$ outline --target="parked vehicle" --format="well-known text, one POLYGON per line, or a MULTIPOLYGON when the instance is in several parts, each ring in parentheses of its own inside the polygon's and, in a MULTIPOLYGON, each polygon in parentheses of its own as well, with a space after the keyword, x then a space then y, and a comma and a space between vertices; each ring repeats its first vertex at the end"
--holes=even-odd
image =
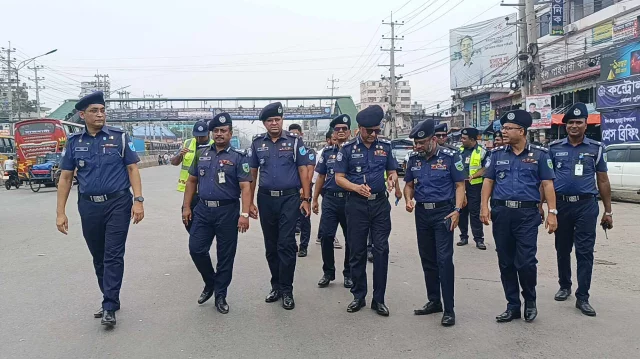
POLYGON ((406 169, 406 165, 405 161, 407 154, 413 151, 413 141, 408 139, 397 139, 391 141, 392 150, 394 157, 397 161, 398 165, 397 171, 398 175, 403 175, 406 169))
POLYGON ((625 197, 629 196, 636 199, 640 199, 640 142, 632 142, 628 143, 611 145, 606 148, 609 180, 611 184, 612 190, 623 193, 625 197))

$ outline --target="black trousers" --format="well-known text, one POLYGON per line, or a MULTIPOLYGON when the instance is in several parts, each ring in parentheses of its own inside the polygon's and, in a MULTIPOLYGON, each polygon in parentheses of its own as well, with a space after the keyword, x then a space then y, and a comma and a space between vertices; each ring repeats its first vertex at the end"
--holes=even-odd
POLYGON ((471 185, 467 180, 465 183, 466 188, 467 204, 462 210, 460 214, 459 226, 461 234, 460 235, 460 239, 464 241, 468 240, 468 227, 470 222, 474 241, 477 243, 483 243, 484 241, 483 225, 480 219, 480 214, 481 196, 482 184, 471 185))
POLYGON ((349 261, 350 249, 349 242, 347 238, 348 230, 346 212, 345 213, 346 198, 341 198, 330 195, 325 195, 322 201, 322 213, 320 221, 321 246, 322 250, 323 268, 323 273, 335 279, 335 260, 334 239, 339 224, 342 228, 342 231, 345 238, 345 253, 343 275, 345 277, 351 277, 349 261))

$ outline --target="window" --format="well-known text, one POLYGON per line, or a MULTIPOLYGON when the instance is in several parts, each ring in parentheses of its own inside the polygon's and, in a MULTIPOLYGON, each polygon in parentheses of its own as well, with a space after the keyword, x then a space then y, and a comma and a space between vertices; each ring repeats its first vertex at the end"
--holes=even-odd
POLYGON ((601 10, 612 5, 613 5, 614 1, 615 0, 594 0, 594 12, 601 10))
POLYGON ((409 93, 412 91, 408 90, 402 90, 399 92, 404 93, 409 93))
POLYGON ((410 97, 401 97, 400 100, 403 101, 409 101, 411 100, 410 97))
POLYGON ((607 162, 626 162, 626 158, 627 150, 626 148, 613 148, 608 150, 607 151, 607 162))
POLYGON ((550 26, 551 12, 544 14, 539 18, 539 37, 547 36, 550 32, 550 26))
POLYGON ((610 6, 614 4, 614 0, 573 0, 571 4, 571 21, 573 22, 581 19, 610 6))
POLYGON ((401 108, 410 108, 410 105, 401 105, 401 108))
POLYGON ((628 162, 631 162, 640 163, 640 148, 631 148, 629 153, 629 157, 628 162))
POLYGON ((368 90, 367 93, 372 94, 374 94, 378 91, 376 90, 368 90))
POLYGON ((368 100, 370 102, 376 102, 376 98, 374 97, 369 97, 368 100))
POLYGON ((19 132, 22 136, 26 135, 49 134, 53 133, 55 128, 54 124, 50 123, 38 122, 40 123, 36 123, 26 124, 19 127, 19 132))

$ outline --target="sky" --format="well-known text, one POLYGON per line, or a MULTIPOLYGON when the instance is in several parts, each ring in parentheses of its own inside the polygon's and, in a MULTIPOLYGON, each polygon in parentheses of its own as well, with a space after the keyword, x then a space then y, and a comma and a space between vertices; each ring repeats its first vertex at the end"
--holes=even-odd
MULTIPOLYGON (((498 0, 325 0, 320 2, 293 0, 237 0, 231 1, 209 0, 154 1, 142 0, 95 2, 68 0, 6 1, 3 5, 3 16, 0 46, 7 48, 9 40, 19 61, 56 49, 55 53, 35 61, 45 67, 38 74, 44 78, 41 99, 43 106, 55 108, 66 99, 78 97, 80 81, 92 81, 97 72, 110 75, 112 91, 126 85, 131 97, 141 97, 145 94, 160 94, 165 97, 304 96, 330 95, 328 78, 338 78, 336 95, 351 95, 356 103, 360 101, 359 82, 390 75, 387 67, 378 67, 389 62, 389 52, 380 51, 380 47, 388 48, 390 41, 381 38, 389 35, 390 26, 381 24, 383 19, 388 23, 392 10, 394 19, 405 24, 397 27, 397 35, 404 38, 395 45, 403 50, 396 55, 396 63, 405 65, 396 74, 411 73, 403 78, 412 85, 412 100, 429 106, 449 98, 449 29, 513 13, 514 7, 501 7, 498 0)), ((33 77, 33 71, 25 69, 20 71, 21 79, 33 87, 27 77, 33 77)))

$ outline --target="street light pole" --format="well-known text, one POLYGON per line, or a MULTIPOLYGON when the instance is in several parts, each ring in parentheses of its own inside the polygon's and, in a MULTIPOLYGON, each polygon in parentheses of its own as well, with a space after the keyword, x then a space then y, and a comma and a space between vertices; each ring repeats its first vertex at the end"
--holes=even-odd
MULTIPOLYGON (((18 91, 19 90, 20 86, 19 74, 19 70, 23 68, 36 59, 53 53, 57 52, 57 49, 54 49, 48 52, 23 61, 18 64, 15 69, 16 73, 16 81, 17 79, 16 87, 16 91, 18 91)), ((21 104, 20 97, 18 99, 18 119, 21 120, 21 104)), ((20 96, 20 93, 18 92, 18 96, 20 96)), ((9 73, 9 77, 10 79, 10 75, 9 73)))

